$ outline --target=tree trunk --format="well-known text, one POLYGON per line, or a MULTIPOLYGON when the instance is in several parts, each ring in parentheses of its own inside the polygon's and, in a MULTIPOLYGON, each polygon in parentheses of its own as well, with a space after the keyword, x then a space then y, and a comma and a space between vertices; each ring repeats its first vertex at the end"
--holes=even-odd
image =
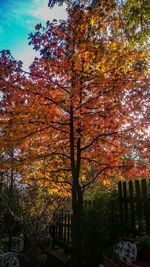
POLYGON ((2 198, 3 184, 3 173, 0 173, 0 214, 1 218, 0 227, 0 234, 4 233, 3 232, 3 213, 2 202, 2 198))
POLYGON ((2 198, 3 184, 3 173, 0 173, 0 214, 2 214, 2 198))
MULTIPOLYGON (((82 223, 83 203, 83 195, 80 184, 79 183, 80 167, 81 161, 81 148, 80 127, 80 123, 79 121, 78 134, 76 152, 75 154, 75 146, 74 125, 74 114, 72 100, 71 98, 70 115, 70 156, 71 160, 72 180, 72 209, 73 213, 72 220, 72 267, 81 267, 82 265, 82 223)), ((74 84, 72 86, 74 89, 74 84)))
POLYGON ((75 267, 81 267, 82 265, 82 222, 83 204, 83 197, 81 189, 79 185, 78 186, 74 191, 73 189, 72 194, 72 207, 73 211, 72 222, 72 266, 75 267))

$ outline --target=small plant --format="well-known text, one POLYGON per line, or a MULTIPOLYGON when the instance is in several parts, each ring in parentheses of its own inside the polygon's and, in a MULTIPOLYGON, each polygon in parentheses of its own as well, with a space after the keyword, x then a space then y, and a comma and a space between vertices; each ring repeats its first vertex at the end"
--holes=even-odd
POLYGON ((6 252, 8 245, 9 240, 7 236, 5 236, 1 238, 0 241, 0 255, 4 254, 6 252))
POLYGON ((146 235, 141 237, 140 237, 138 241, 139 245, 147 248, 150 248, 150 235, 146 235))

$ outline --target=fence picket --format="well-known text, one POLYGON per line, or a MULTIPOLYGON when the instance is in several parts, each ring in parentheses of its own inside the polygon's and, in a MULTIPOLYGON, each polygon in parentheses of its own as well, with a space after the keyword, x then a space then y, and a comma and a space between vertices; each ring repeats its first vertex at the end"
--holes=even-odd
POLYGON ((118 184, 118 188, 119 200, 119 207, 120 213, 119 211, 120 217, 120 221, 123 225, 123 218, 124 220, 123 211, 123 202, 122 200, 123 196, 122 188, 122 184, 121 180, 118 184))
POLYGON ((129 181, 129 197, 130 213, 130 228, 132 232, 136 232, 135 223, 135 210, 134 199, 134 195, 133 182, 131 181, 129 181))
POLYGON ((144 231, 143 226, 143 221, 142 218, 143 220, 142 207, 143 202, 142 204, 141 190, 141 186, 140 186, 141 184, 139 180, 137 180, 135 181, 136 197, 136 205, 137 221, 137 228, 139 232, 139 233, 144 231))
POLYGON ((124 225, 126 229, 127 233, 128 232, 129 226, 129 213, 128 206, 127 191, 127 183, 125 182, 123 182, 123 205, 124 219, 124 225))

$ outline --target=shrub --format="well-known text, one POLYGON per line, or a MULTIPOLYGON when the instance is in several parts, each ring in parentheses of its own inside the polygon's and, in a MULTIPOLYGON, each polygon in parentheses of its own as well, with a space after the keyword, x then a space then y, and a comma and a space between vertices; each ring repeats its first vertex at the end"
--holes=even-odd
POLYGON ((141 236, 138 241, 138 244, 141 246, 148 248, 150 248, 150 235, 144 235, 146 236, 141 236))
POLYGON ((83 231, 83 255, 86 266, 98 266, 97 264, 102 261, 102 257, 103 253, 106 249, 108 247, 115 243, 121 234, 121 226, 118 219, 117 194, 114 192, 106 192, 96 195, 95 197, 91 204, 92 205, 88 205, 84 208, 83 231))

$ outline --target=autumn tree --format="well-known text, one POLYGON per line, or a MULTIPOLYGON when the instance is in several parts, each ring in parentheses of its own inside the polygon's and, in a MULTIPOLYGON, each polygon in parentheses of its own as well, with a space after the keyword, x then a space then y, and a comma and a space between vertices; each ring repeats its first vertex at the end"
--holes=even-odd
POLYGON ((56 182, 71 191, 73 216, 72 223, 72 245, 73 267, 81 267, 82 251, 82 232, 83 194, 85 188, 100 178, 110 177, 117 172, 128 167, 134 168, 134 161, 130 166, 130 161, 123 161, 124 157, 132 150, 135 144, 135 139, 140 138, 141 133, 146 132, 148 121, 147 115, 149 94, 147 69, 148 53, 137 45, 133 47, 129 43, 123 30, 124 25, 115 7, 114 2, 110 1, 102 1, 92 10, 87 9, 83 6, 76 5, 68 11, 68 21, 59 21, 46 22, 46 26, 36 25, 34 34, 31 33, 29 39, 35 50, 40 51, 40 57, 35 59, 28 74, 22 71, 21 67, 7 52, 3 52, 1 58, 1 69, 5 70, 1 74, 1 86, 3 93, 3 109, 7 109, 2 136, 3 142, 7 144, 12 143, 21 148, 20 162, 30 165, 33 162, 40 163, 38 169, 40 182, 49 184, 56 182))

